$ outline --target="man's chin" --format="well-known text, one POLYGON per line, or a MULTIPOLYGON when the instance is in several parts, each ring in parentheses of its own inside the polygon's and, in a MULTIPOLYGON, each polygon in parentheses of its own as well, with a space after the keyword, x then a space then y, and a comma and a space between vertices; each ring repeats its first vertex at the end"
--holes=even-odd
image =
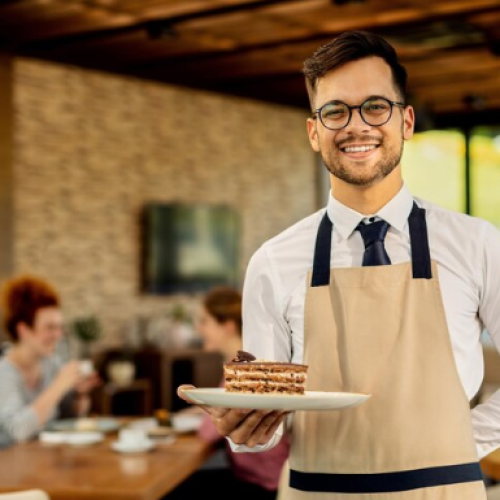
POLYGON ((333 176, 347 184, 361 188, 365 187, 366 188, 371 186, 381 179, 382 177, 378 175, 376 176, 355 176, 350 174, 346 172, 331 172, 333 176))

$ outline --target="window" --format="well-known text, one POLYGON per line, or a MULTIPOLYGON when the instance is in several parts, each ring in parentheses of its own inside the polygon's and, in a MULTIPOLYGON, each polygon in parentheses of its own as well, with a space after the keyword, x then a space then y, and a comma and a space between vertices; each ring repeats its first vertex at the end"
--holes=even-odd
POLYGON ((470 142, 471 166, 471 209, 472 215, 478 216, 491 222, 500 228, 500 127, 477 127, 472 130, 470 142))
POLYGON ((412 140, 405 142, 405 148, 402 163, 405 182, 413 195, 449 209, 462 212, 466 210, 465 195, 465 137, 461 132, 454 130, 434 130, 415 134, 412 140))

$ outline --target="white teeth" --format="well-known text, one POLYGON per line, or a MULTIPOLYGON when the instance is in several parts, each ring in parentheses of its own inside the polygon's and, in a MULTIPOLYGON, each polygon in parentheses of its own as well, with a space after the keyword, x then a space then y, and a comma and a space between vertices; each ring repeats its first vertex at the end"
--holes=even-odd
POLYGON ((348 153, 359 152, 364 152, 375 149, 378 146, 374 145, 368 145, 366 146, 358 146, 348 147, 344 148, 344 151, 348 153))

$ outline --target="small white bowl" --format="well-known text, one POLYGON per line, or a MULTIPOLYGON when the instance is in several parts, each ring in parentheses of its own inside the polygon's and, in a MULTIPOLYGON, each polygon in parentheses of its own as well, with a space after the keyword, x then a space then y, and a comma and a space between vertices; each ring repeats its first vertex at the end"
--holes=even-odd
POLYGON ((103 441, 104 437, 103 433, 99 432, 79 432, 75 433, 67 433, 66 443, 73 446, 85 446, 97 443, 103 441))

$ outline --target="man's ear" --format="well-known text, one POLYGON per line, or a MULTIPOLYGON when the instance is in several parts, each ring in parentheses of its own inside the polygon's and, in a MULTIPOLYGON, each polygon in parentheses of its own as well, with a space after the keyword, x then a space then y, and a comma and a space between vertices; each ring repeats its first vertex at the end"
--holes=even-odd
POLYGON ((319 141, 317 129, 317 119, 311 118, 311 117, 307 119, 307 131, 309 139, 312 149, 316 152, 320 152, 319 141))
POLYGON ((408 140, 413 137, 415 122, 415 115, 414 110, 412 106, 407 106, 404 110, 403 136, 404 140, 408 140))

